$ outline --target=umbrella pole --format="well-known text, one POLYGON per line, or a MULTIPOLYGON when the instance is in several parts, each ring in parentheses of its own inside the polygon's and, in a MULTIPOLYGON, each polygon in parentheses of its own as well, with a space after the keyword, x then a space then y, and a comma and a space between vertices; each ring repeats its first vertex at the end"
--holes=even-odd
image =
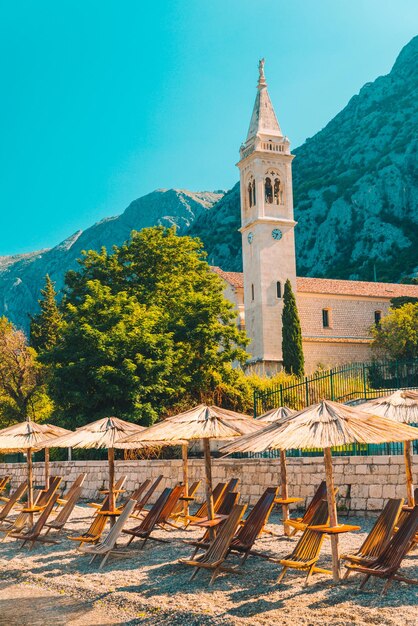
POLYGON ((407 497, 408 502, 408 506, 414 506, 414 490, 412 468, 412 441, 404 441, 404 455, 406 475, 407 497))
MULTIPOLYGON (((328 507, 330 519, 330 526, 334 527, 338 525, 337 509, 336 504, 334 484, 333 478, 332 459, 331 448, 324 448, 324 457, 326 478, 327 494, 328 507)), ((334 582, 340 582, 340 571, 338 547, 338 535, 334 535, 332 534, 330 538, 331 540, 332 562, 332 570, 334 582)))
MULTIPOLYGON (((28 493, 28 508, 31 509, 33 508, 33 473, 32 452, 32 448, 27 448, 27 471, 28 493)), ((29 513, 29 519, 32 526, 33 523, 33 513, 29 513)))
POLYGON ((45 473, 45 490, 48 490, 49 488, 50 474, 49 470, 50 470, 49 464, 50 458, 49 452, 49 448, 45 448, 44 451, 44 461, 45 469, 44 467, 45 473))
POLYGON ((115 457, 114 447, 110 447, 108 450, 109 475, 109 510, 114 513, 115 507, 115 500, 114 485, 115 467, 114 463, 115 457))
MULTIPOLYGON (((280 450, 280 460, 281 482, 281 497, 284 501, 288 499, 288 488, 287 477, 286 454, 286 450, 280 450)), ((282 521, 285 535, 289 536, 289 530, 288 526, 286 522, 289 518, 289 506, 286 504, 282 504, 282 521)))
POLYGON ((212 492, 212 476, 211 459, 210 442, 209 438, 204 438, 203 441, 204 454, 205 464, 205 484, 206 496, 208 515, 208 519, 213 520, 214 518, 214 506, 212 492))
POLYGON ((182 447, 183 476, 184 494, 185 498, 183 506, 184 520, 184 524, 187 525, 187 518, 189 514, 189 504, 187 499, 189 494, 188 487, 188 444, 183 444, 182 447))

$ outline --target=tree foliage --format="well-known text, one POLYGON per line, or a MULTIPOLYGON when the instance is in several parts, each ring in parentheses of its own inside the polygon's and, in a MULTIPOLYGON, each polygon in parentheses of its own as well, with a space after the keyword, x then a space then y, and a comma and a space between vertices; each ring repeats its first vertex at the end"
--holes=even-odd
POLYGON ((231 304, 223 298, 223 281, 209 269, 200 240, 187 237, 178 237, 173 229, 154 227, 133 234, 130 241, 109 253, 105 250, 87 252, 80 261, 80 272, 68 272, 62 309, 64 321, 61 338, 55 347, 42 353, 42 360, 50 364, 52 371, 51 393, 63 415, 80 423, 111 413, 148 424, 171 407, 210 399, 224 387, 231 390, 238 382, 238 375, 231 365, 235 361, 242 362, 248 357, 243 348, 248 340, 236 325, 236 314, 231 304))
POLYGON ((38 300, 40 308, 40 313, 31 318, 30 331, 30 343, 37 351, 50 349, 57 343, 63 323, 62 316, 56 301, 56 294, 53 282, 47 273, 45 280, 45 285, 41 292, 41 298, 38 300))
POLYGON ((382 353, 387 357, 399 359, 409 359, 418 357, 418 303, 407 303, 400 307, 390 309, 388 314, 382 318, 379 325, 372 328, 372 332, 374 337, 373 346, 375 351, 382 353))
POLYGON ((304 358, 302 344, 302 336, 300 322, 295 298, 290 281, 286 280, 283 297, 284 303, 282 317, 282 346, 283 366, 286 373, 295 375, 299 377, 303 376, 304 372, 304 358))
POLYGON ((26 337, 22 331, 17 331, 6 318, 2 317, 0 321, 0 417, 3 426, 27 419, 41 420, 46 418, 52 410, 52 406, 45 392, 43 385, 43 374, 41 366, 37 363, 35 351, 27 345, 26 337))

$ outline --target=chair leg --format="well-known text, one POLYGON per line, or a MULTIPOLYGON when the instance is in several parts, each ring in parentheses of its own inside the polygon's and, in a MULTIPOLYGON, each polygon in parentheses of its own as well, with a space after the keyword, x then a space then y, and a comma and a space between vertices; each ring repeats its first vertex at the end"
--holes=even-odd
POLYGON ((346 570, 343 576, 343 580, 346 580, 349 576, 351 572, 349 568, 346 568, 346 570))
POLYGON ((277 584, 280 584, 284 577, 288 569, 288 567, 283 567, 283 568, 277 580, 277 584))
POLYGON ((305 588, 308 584, 310 578, 314 572, 314 565, 313 565, 309 568, 304 584, 305 588))
POLYGON ((363 589, 371 576, 370 574, 367 574, 363 579, 359 587, 359 589, 363 589))
POLYGON ((384 586, 380 595, 382 596, 386 595, 387 591, 391 585, 393 581, 393 579, 391 576, 386 582, 384 586))
POLYGON ((130 539, 129 540, 126 545, 129 546, 133 540, 134 539, 134 535, 131 535, 130 539))
POLYGON ((212 585, 214 582, 219 573, 219 569, 217 568, 215 568, 213 572, 210 580, 209 585, 212 585))
POLYGON ((194 579, 200 570, 200 568, 199 567, 195 567, 194 571, 191 576, 189 580, 190 580, 190 581, 194 579))
POLYGON ((109 550, 102 560, 99 566, 99 569, 103 569, 102 568, 105 564, 110 555, 110 550, 109 550))

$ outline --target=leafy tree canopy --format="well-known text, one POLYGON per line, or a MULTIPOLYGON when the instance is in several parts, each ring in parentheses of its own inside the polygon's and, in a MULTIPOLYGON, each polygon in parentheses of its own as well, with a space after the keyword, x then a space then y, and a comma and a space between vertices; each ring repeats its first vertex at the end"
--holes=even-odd
POLYGON ((51 364, 53 372, 51 392, 62 412, 71 419, 86 422, 111 412, 120 417, 148 423, 174 405, 209 400, 222 388, 234 387, 238 380, 238 373, 231 367, 234 361, 242 362, 248 357, 244 350, 247 340, 244 333, 237 329, 234 308, 223 296, 223 282, 207 265, 201 242, 194 238, 177 236, 174 230, 156 226, 133 234, 130 241, 109 253, 105 250, 87 252, 80 261, 80 271, 67 273, 65 295, 62 306, 64 321, 61 338, 56 347, 44 352, 42 359, 51 364))
POLYGON ((30 343, 37 351, 51 349, 57 342, 63 323, 62 317, 56 301, 56 294, 53 283, 47 273, 45 280, 45 285, 41 292, 41 298, 39 299, 40 313, 31 317, 30 332, 30 343))
POLYGON ((418 357, 418 303, 407 303, 399 308, 391 309, 388 314, 382 318, 379 325, 372 328, 374 337, 373 346, 376 351, 384 354, 385 356, 398 359, 409 359, 418 357))

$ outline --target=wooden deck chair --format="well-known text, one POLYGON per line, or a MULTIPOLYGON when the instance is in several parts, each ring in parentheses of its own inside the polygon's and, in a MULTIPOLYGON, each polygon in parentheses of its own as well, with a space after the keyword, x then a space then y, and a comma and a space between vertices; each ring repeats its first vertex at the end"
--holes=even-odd
MULTIPOLYGON (((26 528, 34 524, 31 521, 31 514, 28 512, 21 509, 18 514, 16 518, 12 520, 4 519, 0 524, 0 533, 5 533, 1 541, 4 542, 7 536, 12 532, 19 532, 26 528)), ((34 501, 34 506, 37 506, 40 501, 44 509, 43 503, 47 497, 44 491, 41 490, 36 492, 36 495, 34 501)), ((54 485, 50 485, 51 489, 54 485)), ((27 482, 25 481, 25 482, 27 486, 27 482)))
MULTIPOLYGON (((50 478, 50 481, 48 489, 40 491, 35 503, 32 508, 32 512, 40 512, 44 510, 48 505, 50 501, 55 495, 60 485, 62 478, 57 476, 50 478)), ((29 512, 25 506, 22 510, 22 512, 29 512)), ((55 502, 57 499, 55 497, 55 502)))
MULTIPOLYGON (((404 500, 401 498, 397 499, 389 499, 362 545, 357 552, 350 554, 345 554, 340 557, 351 563, 358 563, 364 565, 374 561, 381 553, 393 535, 394 528, 401 511, 404 500)), ((346 565, 346 570, 344 578, 348 578, 351 571, 346 565)))
POLYGON ((133 499, 126 503, 121 514, 107 535, 99 542, 95 545, 85 545, 81 546, 80 551, 92 556, 90 563, 94 561, 96 557, 101 556, 103 557, 98 569, 101 569, 104 565, 111 554, 121 554, 125 553, 116 549, 116 543, 122 532, 123 527, 131 514, 136 503, 133 499))
MULTIPOLYGON (((123 510, 125 505, 131 500, 135 500, 136 503, 142 497, 143 493, 150 483, 150 479, 147 480, 140 484, 138 488, 129 496, 126 497, 117 507, 118 510, 121 511, 123 510)), ((96 503, 89 503, 88 506, 93 507, 97 509, 101 508, 102 504, 96 503)))
POLYGON ((49 521, 44 525, 47 527, 46 536, 51 530, 55 530, 61 532, 65 526, 81 495, 82 487, 78 485, 77 489, 73 490, 71 495, 66 502, 54 520, 49 521))
POLYGON ((403 523, 399 528, 398 532, 394 535, 376 560, 366 565, 355 563, 346 565, 352 570, 365 574, 365 576, 359 588, 362 589, 372 575, 387 580, 382 590, 381 595, 386 593, 393 580, 397 580, 412 584, 418 585, 418 580, 410 579, 397 574, 403 559, 409 551, 415 535, 418 531, 418 506, 415 506, 403 523))
MULTIPOLYGON (((219 508, 222 504, 224 495, 226 491, 227 485, 226 483, 218 483, 213 490, 212 495, 214 508, 214 512, 217 513, 219 508)), ((205 500, 194 514, 188 516, 188 524, 195 522, 199 522, 208 518, 207 504, 205 500)))
MULTIPOLYGON (((311 524, 314 515, 321 502, 326 499, 327 495, 326 485, 326 481, 322 481, 316 491, 305 511, 304 515, 302 517, 290 518, 284 522, 286 526, 293 528, 288 536, 294 536, 297 532, 305 530, 307 526, 311 524)), ((338 489, 336 488, 336 493, 338 489)))
MULTIPOLYGON (((292 553, 279 561, 283 568, 277 580, 278 584, 282 581, 286 573, 289 568, 298 570, 307 571, 307 575, 304 584, 306 587, 312 574, 316 572, 331 573, 330 570, 326 570, 316 567, 325 535, 326 534, 312 530, 308 526, 304 531, 292 553)), ((329 519, 328 506, 327 501, 321 501, 312 519, 312 525, 320 525, 327 524, 329 519)))
POLYGON ((144 547, 151 534, 161 519, 161 515, 173 490, 172 488, 165 488, 155 503, 142 520, 139 525, 131 529, 123 529, 123 533, 130 535, 127 545, 129 545, 136 538, 142 539, 142 543, 140 549, 144 547))
POLYGON ((230 514, 220 528, 215 538, 208 548, 206 552, 192 560, 181 559, 180 562, 187 565, 195 568, 189 580, 193 579, 201 568, 212 570, 212 575, 209 583, 212 584, 219 573, 223 571, 228 572, 236 572, 238 567, 230 567, 223 565, 225 559, 228 553, 232 539, 238 527, 246 509, 246 505, 235 504, 230 514))
POLYGON ((272 510, 274 506, 274 501, 277 496, 278 488, 267 488, 250 512, 235 536, 232 541, 230 547, 230 552, 238 552, 243 554, 240 564, 242 566, 250 555, 255 542, 263 531, 264 527, 267 523, 272 510))
POLYGON ((0 479, 0 500, 6 502, 7 502, 9 498, 6 496, 1 493, 5 490, 5 489, 11 477, 9 476, 5 476, 1 478, 0 479))
POLYGON ((141 518, 143 517, 143 514, 147 514, 145 508, 148 503, 159 485, 163 478, 163 475, 159 475, 145 494, 140 500, 139 498, 132 514, 132 517, 141 518))
POLYGON ((10 513, 13 508, 19 501, 25 493, 27 489, 27 482, 25 481, 19 485, 16 489, 10 496, 0 511, 0 521, 3 522, 7 517, 10 513))
MULTIPOLYGON (((184 517, 184 503, 180 500, 172 512, 169 523, 174 527, 179 528, 179 526, 175 524, 176 521, 184 517)), ((188 499, 194 499, 194 497, 201 484, 201 479, 192 483, 188 490, 188 499)))
POLYGON ((31 550, 37 540, 44 543, 57 543, 57 541, 53 539, 45 537, 45 535, 40 535, 55 505, 58 496, 55 493, 50 499, 48 503, 39 516, 36 522, 31 528, 18 532, 11 532, 8 536, 22 541, 21 548, 27 543, 30 542, 30 548, 31 550))
POLYGON ((164 530, 168 530, 167 529, 168 522, 173 510, 178 504, 180 499, 184 493, 186 487, 182 484, 177 484, 173 489, 171 494, 162 510, 158 520, 157 525, 164 530))
MULTIPOLYGON (((127 479, 127 476, 122 476, 115 482, 114 487, 114 497, 115 503, 121 491, 122 490, 127 479)), ((93 502, 91 502, 87 505, 92 508, 101 509, 103 504, 103 502, 99 503, 93 502)), ((108 490, 100 490, 99 493, 101 494, 105 494, 105 497, 109 496, 108 495, 108 490)))
POLYGON ((71 499, 74 492, 80 487, 82 487, 87 476, 87 473, 83 473, 78 475, 71 486, 66 493, 57 499, 57 504, 60 506, 64 506, 67 501, 71 499))
MULTIPOLYGON (((217 515, 222 516, 229 516, 231 512, 234 505, 237 504, 241 493, 235 492, 229 492, 224 499, 221 505, 218 510, 217 515)), ((200 540, 194 540, 190 541, 185 539, 184 542, 195 547, 194 551, 190 558, 193 559, 199 550, 207 550, 210 544, 211 539, 210 534, 210 529, 207 527, 203 536, 200 540)), ((221 521, 218 527, 219 529, 223 521, 221 521)))
POLYGON ((109 506, 109 496, 107 496, 103 502, 101 509, 94 514, 93 520, 88 530, 84 533, 80 535, 76 536, 68 536, 67 538, 73 541, 79 542, 80 546, 79 547, 86 543, 96 543, 100 540, 108 519, 108 515, 102 514, 101 515, 101 511, 107 511, 109 506))

